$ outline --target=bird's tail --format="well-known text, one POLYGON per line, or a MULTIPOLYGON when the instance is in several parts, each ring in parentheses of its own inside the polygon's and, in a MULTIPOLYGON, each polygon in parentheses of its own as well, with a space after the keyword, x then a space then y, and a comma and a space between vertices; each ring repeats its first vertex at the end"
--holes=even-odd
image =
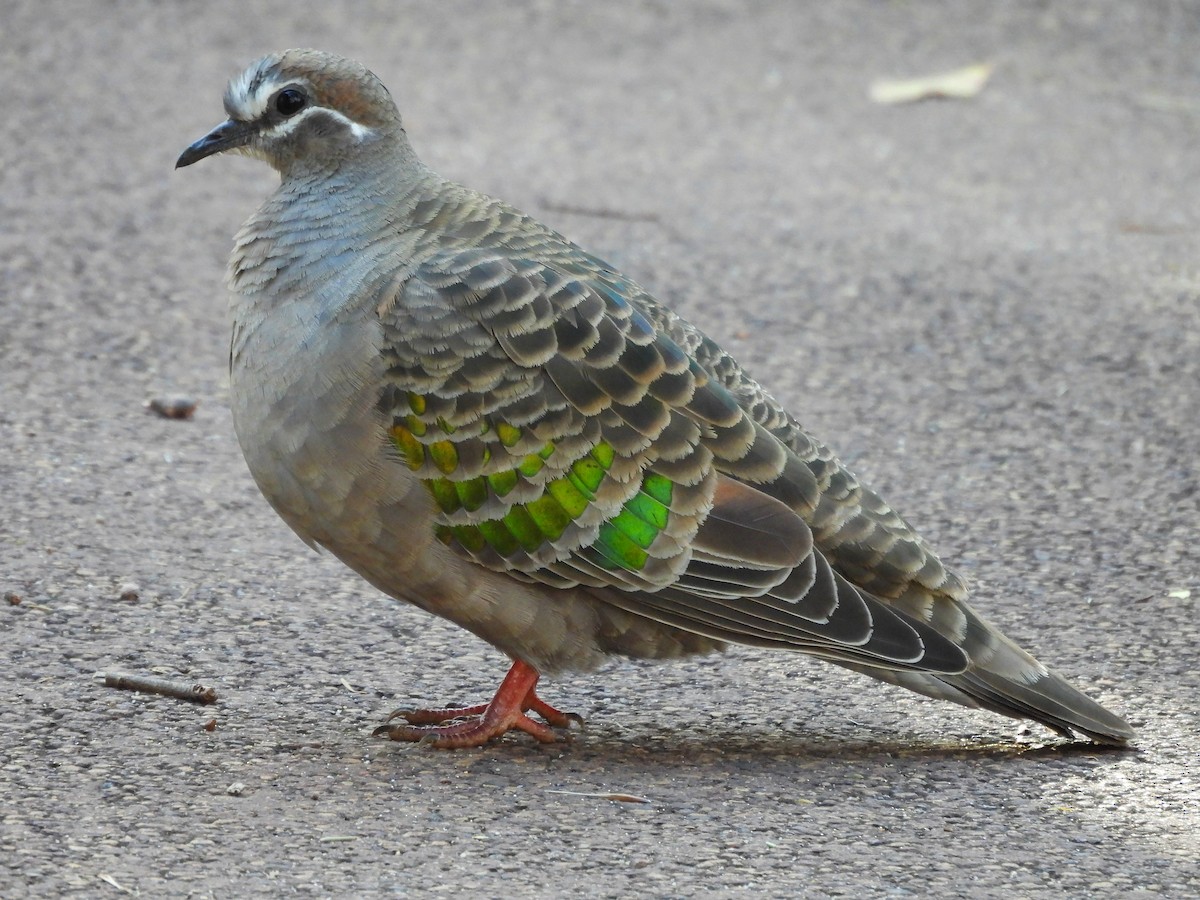
POLYGON ((962 644, 972 663, 964 672, 946 674, 891 670, 852 664, 850 668, 926 695, 988 710, 1012 717, 1032 719, 1069 738, 1079 734, 1099 743, 1120 746, 1129 742, 1136 733, 1128 723, 1081 692, 1056 673, 1044 666, 972 611, 967 610, 969 627, 962 644))

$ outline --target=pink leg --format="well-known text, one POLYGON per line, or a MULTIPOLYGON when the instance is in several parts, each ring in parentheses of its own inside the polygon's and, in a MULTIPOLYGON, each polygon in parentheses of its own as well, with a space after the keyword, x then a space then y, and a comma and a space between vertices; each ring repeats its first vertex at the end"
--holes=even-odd
POLYGON ((563 713, 536 697, 535 688, 540 675, 537 670, 527 663, 517 660, 513 664, 489 704, 458 708, 411 710, 398 710, 389 717, 389 723, 375 730, 375 734, 397 740, 427 743, 434 747, 449 749, 477 747, 513 729, 527 732, 540 742, 549 743, 561 740, 560 736, 550 728, 529 718, 524 712, 532 710, 553 726, 567 729, 572 722, 582 725, 583 719, 574 713, 563 713), (408 724, 389 724, 393 718, 404 718, 408 724), (451 724, 440 724, 459 718, 469 719, 451 724))

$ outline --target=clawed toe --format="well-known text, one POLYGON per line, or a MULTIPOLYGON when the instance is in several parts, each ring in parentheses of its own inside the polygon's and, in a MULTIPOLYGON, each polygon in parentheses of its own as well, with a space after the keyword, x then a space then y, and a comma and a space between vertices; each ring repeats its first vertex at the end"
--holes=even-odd
POLYGON ((374 735, 397 741, 415 742, 442 749, 477 747, 514 729, 527 733, 543 744, 569 740, 572 727, 585 731, 584 719, 576 713, 563 713, 538 698, 534 691, 539 675, 536 669, 524 662, 516 661, 489 704, 468 707, 433 709, 399 709, 392 712, 384 724, 374 730, 374 735), (537 713, 547 724, 538 723, 526 715, 527 710, 537 713), (553 729, 566 730, 566 735, 553 729))
POLYGON ((394 719, 402 718, 412 725, 435 725, 445 723, 454 720, 481 716, 486 712, 488 705, 483 704, 474 706, 459 708, 427 709, 397 709, 390 714, 386 721, 391 723, 394 719))
POLYGON ((552 729, 519 713, 514 716, 505 718, 484 716, 450 725, 429 725, 421 726, 398 724, 381 726, 374 733, 392 740, 413 742, 439 749, 456 749, 480 746, 514 729, 526 732, 542 743, 554 743, 569 739, 569 736, 561 736, 552 729))

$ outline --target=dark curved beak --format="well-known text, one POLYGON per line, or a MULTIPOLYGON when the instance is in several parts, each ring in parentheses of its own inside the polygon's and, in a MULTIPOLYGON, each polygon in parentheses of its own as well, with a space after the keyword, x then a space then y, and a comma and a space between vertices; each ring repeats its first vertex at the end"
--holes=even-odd
POLYGON ((188 166, 209 156, 246 145, 251 139, 255 130, 253 123, 241 122, 231 119, 220 124, 206 135, 186 148, 176 162, 176 168, 188 166))

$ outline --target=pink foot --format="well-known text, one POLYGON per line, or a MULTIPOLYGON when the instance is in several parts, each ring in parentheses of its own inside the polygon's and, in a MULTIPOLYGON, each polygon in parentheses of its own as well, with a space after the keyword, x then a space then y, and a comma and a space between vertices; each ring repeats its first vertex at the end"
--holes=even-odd
POLYGON ((540 742, 551 743, 564 739, 552 728, 530 719, 525 713, 532 710, 554 728, 567 729, 573 723, 582 727, 583 719, 575 713, 563 713, 538 698, 534 690, 541 673, 527 663, 519 660, 514 662, 491 701, 487 704, 458 708, 407 710, 398 710, 389 715, 389 723, 377 728, 374 733, 394 740, 426 743, 436 748, 453 749, 479 746, 514 729, 528 733, 540 742), (403 718, 408 724, 390 724, 394 718, 403 718), (458 719, 466 721, 443 724, 458 719))

